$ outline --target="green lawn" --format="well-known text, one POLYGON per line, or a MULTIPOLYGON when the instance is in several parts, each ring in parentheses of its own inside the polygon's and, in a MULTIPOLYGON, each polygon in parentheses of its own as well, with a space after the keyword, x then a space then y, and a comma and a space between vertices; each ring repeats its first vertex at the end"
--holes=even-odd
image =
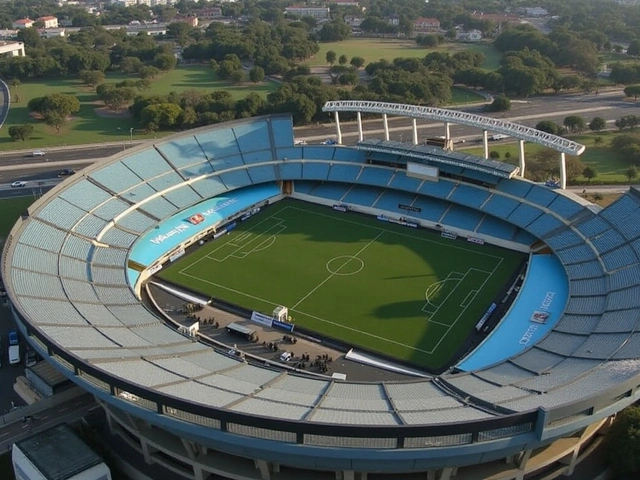
MULTIPOLYGON (((20 102, 12 104, 7 120, 3 128, 4 133, 0 138, 0 150, 31 148, 117 141, 129 138, 129 129, 138 127, 133 119, 126 116, 119 118, 107 118, 98 115, 95 110, 103 105, 98 100, 94 90, 84 86, 76 78, 59 78, 22 83, 17 89, 12 91, 12 98, 19 96, 20 102), (40 121, 32 118, 27 106, 32 98, 52 93, 63 93, 77 96, 81 104, 80 112, 61 130, 60 134, 40 121), (32 123, 35 127, 34 136, 27 142, 14 142, 9 136, 7 131, 10 126, 25 123, 32 123)), ((216 74, 207 66, 200 65, 177 68, 160 76, 154 80, 147 94, 166 94, 172 91, 178 92, 190 89, 211 91, 223 89, 228 91, 236 98, 242 98, 252 91, 264 96, 277 87, 272 81, 256 85, 248 83, 240 86, 232 85, 217 78, 216 74)), ((106 83, 115 83, 131 77, 120 74, 111 74, 106 79, 106 83)), ((146 135, 141 131, 134 131, 134 139, 154 138, 154 134, 146 135)))
POLYGON ((451 104, 453 105, 457 105, 475 102, 481 102, 487 100, 483 96, 476 92, 470 89, 463 87, 455 86, 451 88, 452 97, 451 104))
POLYGON ((31 195, 23 197, 4 199, 0 199, 0 240, 4 240, 7 236, 19 217, 35 200, 31 195))
MULTIPOLYGON (((607 131, 599 133, 588 133, 568 137, 573 140, 586 146, 585 152, 580 157, 584 164, 595 167, 598 173, 597 177, 590 182, 594 184, 623 184, 628 182, 625 172, 630 165, 626 159, 612 151, 609 145, 612 139, 621 134, 628 134, 628 132, 621 132, 607 131), (595 137, 602 137, 602 142, 596 146, 595 137)), ((518 143, 501 143, 495 142, 489 144, 489 150, 498 152, 503 160, 507 151, 510 155, 509 163, 518 164, 518 143)), ((527 156, 546 149, 546 147, 531 143, 525 143, 525 160, 527 156)), ((483 156, 483 146, 464 149, 465 153, 483 156)), ((588 180, 579 176, 573 183, 578 184, 587 184, 588 180)))
POLYGON ((314 58, 304 62, 311 66, 326 66, 326 52, 332 50, 339 56, 344 54, 350 59, 355 56, 362 56, 365 60, 365 64, 383 59, 391 60, 398 57, 414 57, 423 58, 428 54, 435 51, 455 53, 456 51, 467 50, 481 51, 486 57, 483 68, 493 70, 498 68, 501 54, 490 44, 463 44, 459 43, 445 44, 435 48, 427 48, 418 46, 413 40, 353 38, 339 42, 320 43, 320 49, 314 58))
POLYGON ((286 199, 242 224, 227 235, 207 244, 191 255, 163 270, 161 277, 202 293, 270 314, 277 305, 287 306, 297 325, 344 342, 423 367, 435 369, 447 363, 521 261, 521 254, 486 245, 482 246, 442 238, 438 235, 378 221, 372 217, 334 212, 329 208, 286 199))

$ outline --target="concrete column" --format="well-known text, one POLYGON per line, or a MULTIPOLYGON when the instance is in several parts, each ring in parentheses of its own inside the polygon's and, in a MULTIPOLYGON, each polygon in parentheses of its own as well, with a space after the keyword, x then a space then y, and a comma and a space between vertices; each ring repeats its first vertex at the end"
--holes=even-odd
POLYGON ((445 122, 445 138, 448 142, 451 138, 450 133, 450 126, 449 122, 445 122))
POLYGON ((520 177, 524 178, 525 176, 525 151, 524 147, 525 143, 524 140, 519 140, 519 159, 520 177))
POLYGON ((347 470, 343 471, 343 480, 355 480, 355 472, 352 470, 347 470))
POLYGON ((280 473, 280 464, 278 463, 272 462, 272 472, 275 473, 280 473))
POLYGON ((440 480, 451 480, 451 479, 457 472, 457 468, 455 467, 445 467, 442 471, 441 473, 440 480))
POLYGON ((195 480, 204 480, 205 478, 205 474, 202 468, 199 466, 195 464, 193 466, 195 480))
POLYGON ((109 433, 113 436, 115 434, 114 429, 113 419, 109 410, 107 409, 105 409, 106 417, 109 429, 109 433))
POLYGON ((436 480, 436 469, 429 469, 427 472, 427 480, 436 480))
POLYGON ((145 462, 146 463, 150 465, 154 463, 152 458, 151 457, 151 453, 155 452, 156 450, 154 447, 150 446, 144 438, 140 437, 141 445, 145 462))
POLYGON ((388 119, 387 114, 383 114, 383 121, 384 129, 385 141, 389 141, 389 134, 388 119))
POLYGON ((362 123, 361 112, 358 111, 357 114, 357 121, 358 127, 359 141, 362 142, 363 140, 363 130, 362 123))
POLYGON ((487 130, 483 130, 483 138, 484 154, 484 158, 487 159, 489 158, 488 136, 488 132, 487 130))
POLYGON ((264 460, 260 460, 254 459, 254 463, 256 467, 260 472, 261 478, 263 480, 270 480, 270 476, 269 467, 268 463, 264 460))
POLYGON ((368 480, 368 473, 366 472, 361 472, 360 475, 360 480, 368 480))
POLYGON ((413 117, 412 122, 413 140, 413 144, 416 145, 418 145, 418 140, 417 123, 417 119, 413 117))
POLYGON ((560 181, 561 187, 562 189, 566 189, 566 157, 564 152, 563 151, 560 155, 560 181))
POLYGON ((183 438, 181 438, 182 443, 188 456, 190 460, 194 460, 197 456, 198 451, 196 445, 191 442, 190 441, 183 438))
POLYGON ((342 143, 342 136, 340 126, 339 114, 336 110, 335 114, 336 134, 336 136, 337 144, 341 145, 342 143))
POLYGON ((523 452, 520 457, 516 462, 517 465, 520 470, 525 470, 528 461, 532 453, 532 449, 530 449, 523 452))

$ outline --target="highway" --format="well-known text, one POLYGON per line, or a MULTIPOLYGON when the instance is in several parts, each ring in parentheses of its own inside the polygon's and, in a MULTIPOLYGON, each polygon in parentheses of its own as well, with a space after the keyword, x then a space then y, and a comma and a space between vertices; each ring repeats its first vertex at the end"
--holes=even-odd
POLYGON ((40 412, 32 416, 26 421, 12 423, 0 428, 0 452, 5 452, 13 444, 36 433, 43 431, 49 428, 62 423, 71 423, 85 416, 90 412, 101 407, 96 403, 92 395, 85 394, 40 412))
MULTIPOLYGON (((526 101, 512 101, 512 111, 494 114, 486 114, 480 106, 463 109, 469 112, 485 115, 533 127, 541 120, 551 120, 560 124, 567 115, 579 115, 589 121, 597 115, 607 120, 611 129, 616 118, 632 114, 640 115, 639 103, 626 100, 621 90, 609 90, 591 94, 552 95, 536 97, 526 101)), ((59 170, 70 167, 79 170, 99 159, 115 154, 123 150, 123 143, 45 149, 47 157, 33 157, 30 150, 0 153, 0 185, 7 185, 16 180, 28 181, 27 188, 32 189, 34 182, 45 180, 53 184, 59 170)), ((335 126, 331 123, 294 128, 296 139, 305 140, 309 143, 320 143, 326 139, 335 138, 335 126)), ((412 138, 410 119, 398 117, 389 117, 390 140, 410 142, 412 138)), ((419 142, 427 138, 444 135, 444 126, 440 123, 418 120, 419 142)), ((454 139, 468 141, 481 138, 482 131, 469 127, 451 125, 451 133, 454 139)), ((344 144, 353 145, 359 140, 356 122, 345 122, 347 117, 343 113, 341 124, 344 144)), ((382 138, 383 134, 382 118, 364 119, 364 138, 382 138)), ((2 191, 3 196, 14 196, 25 195, 24 191, 7 193, 2 191)))

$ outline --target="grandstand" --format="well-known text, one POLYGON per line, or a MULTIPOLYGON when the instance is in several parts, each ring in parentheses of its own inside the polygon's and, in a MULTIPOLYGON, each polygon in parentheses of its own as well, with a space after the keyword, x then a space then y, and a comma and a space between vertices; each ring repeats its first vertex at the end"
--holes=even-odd
MULTIPOLYGON (((583 452, 583 446, 611 416, 640 397, 640 339, 637 308, 640 297, 640 192, 634 188, 603 210, 562 191, 552 190, 516 177, 517 172, 484 160, 427 151, 382 140, 374 147, 294 146, 291 119, 287 116, 268 116, 201 128, 131 149, 92 166, 63 182, 34 203, 8 236, 2 256, 2 274, 18 328, 36 350, 66 376, 93 394, 105 409, 110 428, 149 463, 157 463, 182 478, 207 478, 210 474, 239 479, 309 479, 521 478, 539 469, 570 474, 583 452), (288 196, 310 199, 321 205, 343 204, 364 214, 385 211, 389 218, 399 220, 396 201, 421 209, 409 215, 423 228, 483 242, 530 254, 530 264, 514 304, 530 317, 515 323, 506 315, 478 348, 445 373, 422 380, 353 382, 270 368, 233 357, 173 328, 160 311, 153 311, 139 300, 145 283, 165 262, 208 232, 260 207, 288 196), (496 356, 495 342, 503 345, 506 330, 513 345, 496 356), (543 292, 532 280, 550 278, 543 292)), ((509 125, 493 125, 507 133, 509 125)), ((446 119, 455 123, 457 112, 446 119)))

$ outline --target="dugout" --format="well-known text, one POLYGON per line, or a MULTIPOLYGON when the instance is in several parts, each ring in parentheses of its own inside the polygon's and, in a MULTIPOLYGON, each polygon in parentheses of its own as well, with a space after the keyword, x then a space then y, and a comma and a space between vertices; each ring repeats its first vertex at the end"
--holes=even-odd
POLYGON ((248 340, 253 341, 256 336, 256 331, 253 329, 237 323, 233 322, 225 327, 228 333, 241 337, 248 340))

